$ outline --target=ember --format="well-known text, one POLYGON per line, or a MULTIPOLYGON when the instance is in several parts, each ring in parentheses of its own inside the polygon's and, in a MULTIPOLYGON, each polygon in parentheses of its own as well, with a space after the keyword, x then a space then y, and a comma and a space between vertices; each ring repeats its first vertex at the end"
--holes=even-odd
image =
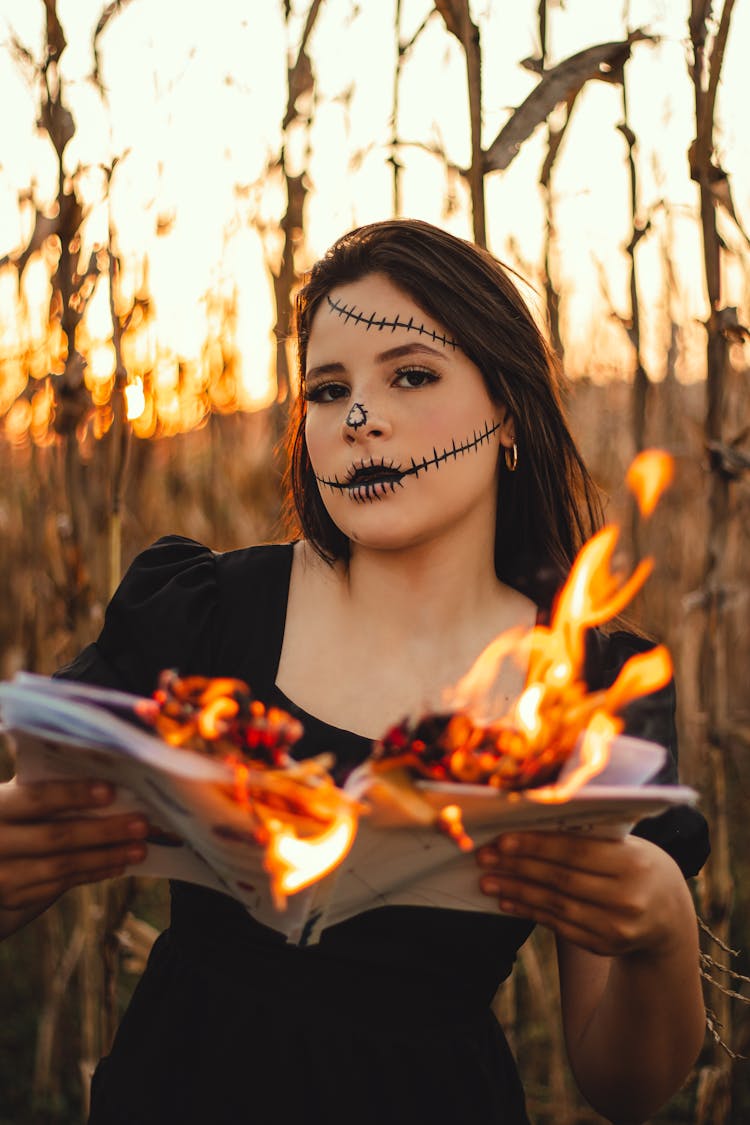
POLYGON ((437 820, 438 827, 453 839, 463 851, 473 851, 474 843, 471 837, 467 834, 463 824, 463 819, 460 807, 456 805, 447 805, 439 812, 437 820))
POLYGON ((264 865, 270 877, 272 893, 277 909, 284 909, 286 897, 322 878, 345 857, 354 839, 361 806, 341 791, 328 773, 333 759, 325 755, 297 763, 288 753, 304 732, 301 724, 284 711, 266 707, 252 695, 246 682, 232 678, 181 677, 168 669, 160 674, 159 685, 152 699, 142 701, 137 708, 139 716, 172 746, 221 758, 233 770, 234 782, 227 794, 247 813, 249 839, 265 849, 264 865))
MULTIPOLYGON (((671 678, 673 665, 663 645, 629 659, 610 688, 590 693, 584 678, 585 632, 616 617, 639 591, 652 571, 652 559, 643 559, 629 577, 612 571, 612 561, 620 530, 612 524, 594 535, 582 548, 555 603, 550 625, 504 633, 489 645, 466 676, 447 694, 440 712, 405 721, 390 729, 374 751, 373 770, 379 775, 395 770, 432 781, 483 784, 502 790, 527 790, 534 800, 563 801, 606 766, 610 741, 624 728, 620 713, 635 698, 662 688, 671 678), (527 667, 526 686, 516 702, 498 718, 493 717, 493 694, 502 662, 509 656, 527 667), (562 784, 554 784, 580 739, 580 764, 562 784)), ((626 482, 637 493, 642 514, 649 515, 672 476, 672 459, 658 451, 648 451, 635 459, 626 482)), ((460 824, 460 810, 443 809, 441 826, 460 824)), ((452 834, 463 848, 464 830, 459 827, 452 834)))
POLYGON ((303 734, 302 724, 278 708, 267 708, 253 697, 247 684, 238 679, 195 676, 180 678, 174 670, 165 670, 160 674, 158 686, 152 700, 144 701, 138 707, 138 715, 155 728, 161 737, 171 745, 241 762, 246 761, 256 769, 282 767, 289 763, 289 750, 303 734))

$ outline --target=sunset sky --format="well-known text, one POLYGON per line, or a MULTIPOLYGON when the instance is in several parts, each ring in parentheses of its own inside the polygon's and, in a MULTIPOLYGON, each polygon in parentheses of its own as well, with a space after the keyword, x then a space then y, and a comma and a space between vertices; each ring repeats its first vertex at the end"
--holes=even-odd
MULTIPOLYGON (((103 197, 100 165, 122 158, 113 180, 112 206, 123 258, 147 259, 160 339, 181 355, 194 355, 206 331, 205 293, 218 286, 237 285, 239 307, 237 338, 248 399, 259 405, 267 398, 273 304, 267 265, 279 251, 275 224, 285 208, 279 180, 265 174, 281 143, 280 123, 285 109, 287 45, 280 1, 213 0, 211 5, 189 5, 176 0, 136 0, 110 23, 101 43, 108 106, 90 81, 92 31, 103 7, 101 0, 58 0, 68 42, 61 69, 78 129, 66 152, 68 169, 89 167, 83 190, 92 204, 103 197)), ((310 181, 306 233, 311 261, 347 228, 391 214, 392 182, 388 148, 394 63, 393 4, 325 0, 310 47, 317 83, 308 166, 310 181)), ((632 127, 637 135, 641 212, 651 213, 660 198, 668 202, 672 226, 671 250, 679 278, 678 313, 686 323, 706 315, 696 211, 697 191, 689 178, 686 153, 694 133, 693 94, 686 65, 688 3, 675 0, 633 0, 625 16, 621 4, 568 0, 563 7, 549 4, 549 65, 594 43, 623 37, 626 23, 659 35, 659 45, 637 44, 626 74, 632 127)), ((622 329, 610 318, 599 289, 602 270, 617 311, 627 312, 625 244, 630 236, 625 142, 615 127, 622 114, 621 87, 597 82, 581 97, 554 176, 557 282, 564 294, 563 316, 571 374, 587 372, 591 347, 628 369, 622 329)), ((403 140, 442 145, 451 161, 464 166, 469 160, 468 108, 462 52, 434 15, 404 65, 398 130, 403 140)), ((30 216, 18 213, 17 196, 32 184, 40 206, 55 194, 55 167, 49 144, 36 132, 34 94, 7 50, 0 51, 0 99, 7 108, 0 137, 0 255, 23 243, 30 216)), ((514 107, 533 89, 537 79, 518 62, 537 52, 536 0, 486 0, 471 7, 481 29, 484 58, 484 144, 489 145, 514 107)), ((545 149, 545 130, 539 130, 506 172, 486 178, 490 246, 539 285, 544 207, 536 182, 545 149)), ((737 4, 734 13, 718 106, 718 156, 731 181, 737 214, 750 227, 750 136, 744 114, 750 99, 750 74, 740 46, 750 41, 750 5, 737 4)), ((410 147, 402 151, 404 212, 470 236, 467 195, 433 155, 410 147)), ((655 210, 653 231, 638 248, 652 376, 663 371, 662 248, 667 229, 665 208, 655 210)), ((42 0, 0 0, 0 42, 12 32, 38 57, 43 27, 42 0)), ((726 243, 739 252, 727 270, 727 303, 742 305, 746 288, 747 245, 731 220, 720 220, 726 243)), ((403 0, 402 36, 409 39, 432 6, 424 0, 403 0)), ((101 201, 92 212, 89 234, 93 242, 104 238, 108 210, 101 201)), ((295 48, 308 2, 295 4, 290 43, 295 48)), ((292 170, 308 138, 290 137, 292 170)))

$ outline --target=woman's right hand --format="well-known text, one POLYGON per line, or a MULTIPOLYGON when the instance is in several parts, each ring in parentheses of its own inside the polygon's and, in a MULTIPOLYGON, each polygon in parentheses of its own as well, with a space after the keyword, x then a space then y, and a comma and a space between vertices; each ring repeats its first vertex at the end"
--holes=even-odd
POLYGON ((0 784, 0 940, 14 932, 49 906, 71 886, 123 875, 126 867, 145 859, 148 824, 144 816, 133 812, 107 816, 91 816, 91 810, 104 808, 114 800, 114 786, 98 781, 55 781, 25 784, 13 780, 0 784))

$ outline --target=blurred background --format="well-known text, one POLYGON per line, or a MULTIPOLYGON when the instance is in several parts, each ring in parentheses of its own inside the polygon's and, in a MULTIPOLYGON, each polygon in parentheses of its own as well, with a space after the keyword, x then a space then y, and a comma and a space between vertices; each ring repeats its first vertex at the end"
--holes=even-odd
MULTIPOLYGON (((622 565, 653 554, 657 571, 632 611, 641 627, 670 647, 677 668, 682 779, 698 787, 713 833, 713 857, 694 888, 702 920, 711 1033, 687 1086, 654 1121, 702 1123, 750 1121, 747 1006, 750 939, 747 800, 750 783, 749 525, 750 387, 746 354, 750 257, 749 5, 726 0, 644 0, 603 4, 596 0, 384 0, 380 4, 341 0, 213 0, 211 6, 149 0, 0 0, 0 474, 0 678, 25 669, 49 674, 97 635, 108 598, 134 554, 163 533, 182 533, 222 550, 282 536, 282 436, 297 387, 289 335, 290 301, 302 274, 338 235, 359 224, 396 215, 423 218, 488 247, 521 275, 526 296, 564 363, 572 427, 606 500, 608 517, 622 523, 622 565), (626 467, 639 450, 657 444, 676 458, 676 479, 651 522, 639 524, 623 486, 626 467)), ((82 1122, 91 1070, 107 1046, 167 910, 163 887, 143 881, 121 881, 109 887, 80 889, 0 949, 0 1124, 82 1122)), ((560 1125, 601 1120, 578 1100, 563 1058, 552 945, 537 932, 495 1003, 520 1062, 533 1122, 560 1125)), ((13 771, 8 747, 0 752, 5 778, 13 771)))

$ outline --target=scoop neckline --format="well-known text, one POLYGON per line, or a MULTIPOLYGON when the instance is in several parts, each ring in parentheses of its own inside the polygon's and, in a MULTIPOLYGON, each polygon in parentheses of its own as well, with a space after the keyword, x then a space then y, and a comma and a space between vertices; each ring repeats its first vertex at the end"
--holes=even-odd
POLYGON ((297 704, 286 695, 274 681, 273 688, 274 694, 279 701, 285 705, 284 709, 288 710, 301 720, 306 728, 311 724, 369 745, 373 745, 375 740, 363 735, 335 725, 308 712, 297 704))
MULTIPOLYGON (((278 685, 277 678, 285 635, 288 605, 295 545, 302 540, 293 540, 279 545, 285 548, 287 556, 280 615, 276 649, 273 659, 272 689, 280 699, 284 703, 302 720, 312 723, 320 727, 374 746, 376 740, 364 735, 335 725, 307 711, 294 702, 278 685)), ((546 615, 541 606, 536 605, 535 626, 546 623, 546 615)))
POLYGON ((278 638, 273 660, 272 690, 281 701, 306 725, 312 723, 317 726, 357 740, 364 744, 373 745, 375 740, 365 735, 335 725, 307 711, 292 700, 278 685, 277 679, 285 634, 292 569, 294 562, 294 547, 299 540, 294 540, 281 545, 287 551, 286 570, 280 606, 278 638))

